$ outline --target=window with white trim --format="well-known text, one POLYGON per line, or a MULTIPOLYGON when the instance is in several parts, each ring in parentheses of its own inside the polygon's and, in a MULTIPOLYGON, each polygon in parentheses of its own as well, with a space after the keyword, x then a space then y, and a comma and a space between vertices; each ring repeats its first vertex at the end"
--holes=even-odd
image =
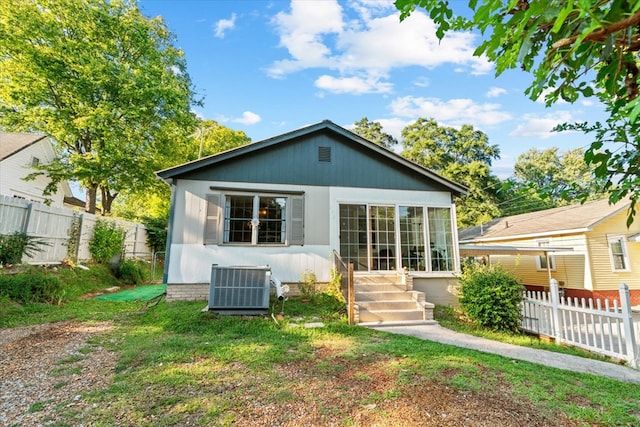
MULTIPOLYGON (((538 270, 543 270, 545 271, 550 270, 555 271, 555 260, 553 255, 549 255, 548 251, 546 255, 540 255, 536 257, 536 266, 538 270), (548 259, 548 264, 546 263, 548 259)), ((550 246, 550 240, 537 240, 537 247, 546 247, 550 246)))
POLYGON ((608 236, 607 238, 609 250, 610 257, 613 271, 629 271, 629 263, 625 237, 621 235, 615 236, 608 236))
POLYGON ((303 212, 304 200, 302 194, 250 194, 246 193, 228 194, 214 194, 207 195, 207 213, 204 242, 206 244, 284 245, 303 245, 303 212))
POLYGON ((431 271, 454 271, 455 265, 451 209, 447 208, 433 208, 429 207, 427 210, 427 219, 429 232, 428 234, 431 256, 431 271))
POLYGON ((223 243, 277 244, 286 244, 287 217, 287 197, 232 195, 225 196, 223 243))

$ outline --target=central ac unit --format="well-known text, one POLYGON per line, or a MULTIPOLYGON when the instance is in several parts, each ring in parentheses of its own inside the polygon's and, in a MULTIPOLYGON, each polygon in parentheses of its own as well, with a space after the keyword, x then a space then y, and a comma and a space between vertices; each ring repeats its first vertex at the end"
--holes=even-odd
POLYGON ((265 314, 269 308, 271 277, 270 266, 223 266, 213 265, 211 271, 211 280, 208 307, 208 311, 213 311, 223 314, 265 314))

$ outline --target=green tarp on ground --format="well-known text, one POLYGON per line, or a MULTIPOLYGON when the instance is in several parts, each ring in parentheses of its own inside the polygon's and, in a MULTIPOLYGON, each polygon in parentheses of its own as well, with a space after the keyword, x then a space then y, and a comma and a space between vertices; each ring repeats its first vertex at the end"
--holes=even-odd
POLYGON ((147 301, 163 294, 166 290, 166 284, 161 284, 159 285, 148 285, 138 286, 134 288, 108 294, 104 294, 96 297, 97 300, 110 301, 120 301, 124 302, 139 301, 147 301))

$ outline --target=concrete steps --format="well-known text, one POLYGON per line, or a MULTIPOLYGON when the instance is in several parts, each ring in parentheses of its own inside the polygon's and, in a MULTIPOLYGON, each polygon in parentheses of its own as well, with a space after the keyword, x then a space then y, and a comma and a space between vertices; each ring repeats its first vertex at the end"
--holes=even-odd
POLYGON ((359 275, 354 278, 355 300, 358 324, 366 326, 374 325, 409 324, 429 324, 436 323, 433 319, 433 304, 426 302, 423 293, 411 290, 401 275, 359 275))

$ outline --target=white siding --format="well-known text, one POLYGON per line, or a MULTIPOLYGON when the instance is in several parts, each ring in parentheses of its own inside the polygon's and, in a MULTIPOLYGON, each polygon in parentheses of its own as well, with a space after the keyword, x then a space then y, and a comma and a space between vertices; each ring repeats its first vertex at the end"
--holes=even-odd
POLYGON ((283 282, 298 282, 305 270, 314 272, 321 283, 329 280, 331 252, 339 247, 339 203, 367 203, 424 205, 451 207, 451 195, 446 192, 425 192, 335 187, 298 186, 252 183, 213 182, 190 180, 179 180, 176 185, 175 204, 167 278, 168 284, 193 284, 210 282, 210 264, 229 265, 270 265, 274 276, 283 282), (274 192, 303 192, 305 201, 304 212, 304 245, 251 247, 227 245, 203 245, 207 195, 213 192, 212 188, 231 188, 239 190, 268 190, 274 192))
MULTIPOLYGON (((46 199, 42 194, 49 181, 47 177, 41 176, 31 181, 24 181, 23 178, 35 171, 30 167, 33 157, 38 158, 42 164, 50 163, 54 156, 54 152, 48 139, 44 139, 8 157, 0 162, 0 194, 4 195, 21 197, 33 201, 42 202, 46 199)), ((62 207, 65 192, 61 184, 56 195, 50 196, 52 206, 62 207)))
POLYGON ((617 290, 621 283, 626 283, 630 289, 640 289, 640 243, 626 241, 625 243, 629 264, 627 271, 613 271, 612 262, 608 242, 608 236, 614 235, 621 236, 629 236, 640 232, 640 219, 636 218, 634 222, 629 229, 626 226, 626 212, 624 212, 599 224, 589 235, 589 244, 595 285, 594 290, 617 290))

